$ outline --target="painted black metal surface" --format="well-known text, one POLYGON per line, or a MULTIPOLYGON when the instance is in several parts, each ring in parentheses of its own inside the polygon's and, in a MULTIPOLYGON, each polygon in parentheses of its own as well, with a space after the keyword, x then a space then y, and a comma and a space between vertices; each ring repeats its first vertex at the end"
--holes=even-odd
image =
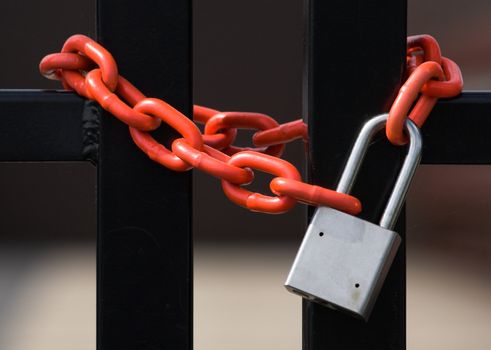
POLYGON ((424 148, 422 162, 424 164, 491 164, 491 139, 490 135, 491 127, 491 92, 464 92, 460 97, 450 100, 440 100, 427 122, 422 129, 424 139, 423 144, 424 148))
MULTIPOLYGON (((108 113, 102 116, 100 157, 98 169, 99 232, 98 241, 98 349, 190 349, 192 345, 192 297, 191 174, 173 172, 149 160, 131 141, 127 127, 108 113)), ((191 1, 145 1, 138 4, 128 0, 98 0, 98 39, 116 58, 120 73, 136 85, 148 96, 162 98, 186 114, 191 116, 191 30, 191 1)), ((163 126, 153 134, 164 143, 175 135, 168 127, 163 126)))
MULTIPOLYGON (((381 0, 368 2, 363 0, 344 1, 307 0, 307 24, 304 111, 309 126, 310 138, 309 167, 310 178, 314 183, 334 188, 354 139, 363 122, 370 117, 387 110, 401 82, 405 62, 406 20, 406 0, 381 0)), ((342 349, 365 350, 405 349, 405 247, 403 243, 394 262, 374 309, 370 321, 366 323, 314 303, 304 301, 304 350, 342 349)), ((404 149, 389 146, 383 137, 371 147, 360 173, 359 180, 352 191, 364 204, 362 217, 374 223, 378 220, 404 155, 404 149)), ((404 215, 401 215, 396 229, 404 238, 404 215)))
POLYGON ((71 93, 54 91, 24 90, 0 90, 0 161, 71 161, 90 160, 95 161, 97 157, 98 135, 98 121, 97 110, 91 102, 87 102, 82 98, 71 93))

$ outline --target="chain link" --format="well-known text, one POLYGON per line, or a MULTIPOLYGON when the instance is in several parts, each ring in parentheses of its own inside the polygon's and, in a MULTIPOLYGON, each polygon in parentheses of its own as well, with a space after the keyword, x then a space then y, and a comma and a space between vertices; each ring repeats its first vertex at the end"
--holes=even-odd
MULTIPOLYGON (((264 114, 245 112, 227 112, 217 114, 208 120, 205 125, 205 135, 215 134, 217 132, 223 129, 232 128, 266 130, 279 127, 279 124, 274 119, 264 114)), ((229 145, 222 150, 229 155, 244 151, 254 151, 268 154, 279 157, 281 156, 285 147, 284 143, 277 143, 271 146, 263 147, 248 148, 229 145)))
POLYGON ((407 137, 404 133, 405 118, 411 119, 417 126, 421 128, 439 98, 449 98, 460 94, 463 88, 463 79, 460 69, 456 63, 446 57, 442 57, 440 48, 436 40, 430 35, 409 36, 407 43, 407 54, 406 58, 408 78, 400 90, 390 110, 386 128, 387 137, 394 145, 403 145, 407 143, 407 137))
MULTIPOLYGON (((48 55, 41 62, 39 67, 41 74, 50 79, 60 80, 65 89, 74 90, 80 95, 96 101, 106 110, 129 126, 130 134, 136 145, 153 160, 175 171, 184 171, 195 168, 221 179, 223 191, 230 200, 250 210, 271 213, 282 213, 292 208, 297 201, 310 205, 327 206, 355 215, 361 211, 361 202, 353 196, 302 182, 299 172, 292 164, 280 158, 286 143, 298 139, 308 142, 308 127, 301 119, 280 125, 272 118, 264 114, 244 112, 222 112, 206 107, 195 105, 193 109, 193 118, 196 123, 204 124, 204 133, 190 120, 180 112, 162 100, 147 97, 127 80, 119 74, 115 60, 107 50, 95 41, 83 35, 74 35, 66 41, 60 53, 48 55), (277 176, 270 182, 270 189, 277 196, 269 196, 249 191, 243 187, 254 180, 253 168, 277 176), (149 132, 158 128, 162 121, 183 136, 173 141, 170 150, 155 140, 149 132), (239 129, 257 129, 252 138, 253 148, 238 147, 233 145, 239 129)), ((396 145, 407 142, 402 128, 407 114, 420 127, 439 98, 456 96, 461 91, 463 83, 459 67, 451 60, 441 56, 440 49, 435 39, 427 35, 408 37, 407 66, 408 79, 401 89, 391 109, 386 129, 389 140, 396 145)))

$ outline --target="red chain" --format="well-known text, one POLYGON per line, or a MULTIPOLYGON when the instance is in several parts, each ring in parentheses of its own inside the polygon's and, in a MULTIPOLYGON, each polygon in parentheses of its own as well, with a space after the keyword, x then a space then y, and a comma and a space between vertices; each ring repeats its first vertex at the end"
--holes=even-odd
MULTIPOLYGON (((129 126, 131 136, 136 145, 153 160, 173 170, 183 171, 195 168, 221 179, 224 192, 234 202, 251 210, 270 213, 282 213, 293 207, 297 201, 315 206, 328 206, 352 214, 358 214, 361 210, 361 203, 355 197, 303 182, 297 169, 290 163, 280 158, 286 143, 300 138, 307 142, 307 126, 301 119, 281 125, 269 116, 257 113, 237 112, 221 112, 201 106, 194 106, 194 121, 205 125, 203 135, 194 123, 173 107, 161 100, 147 97, 118 73, 116 62, 108 51, 91 39, 82 35, 74 35, 66 41, 60 53, 48 55, 40 62, 40 71, 46 78, 60 80, 66 89, 70 89, 89 99, 95 100, 106 110, 129 126), (278 196, 273 197, 251 192, 242 187, 254 179, 252 168, 276 175, 270 184, 271 191, 278 196), (155 140, 149 132, 158 128, 162 120, 183 136, 174 140, 170 150, 155 140), (255 149, 233 146, 238 128, 257 130, 252 139, 255 149)), ((387 134, 392 143, 402 144, 406 141, 403 132, 405 116, 416 99, 421 95, 409 117, 421 126, 439 97, 449 97, 458 94, 462 88, 462 78, 458 66, 452 61, 440 56, 440 50, 435 40, 428 36, 409 37, 407 60, 409 78, 402 88, 391 110, 387 126, 387 134), (432 81, 434 77, 442 82, 432 81)))
POLYGON ((402 87, 390 110, 386 130, 387 137, 394 145, 402 145, 408 142, 403 130, 406 117, 411 119, 420 129, 439 98, 447 98, 457 96, 463 89, 463 79, 460 69, 456 63, 449 59, 441 56, 440 48, 436 40, 428 35, 409 36, 407 43, 408 48, 406 57, 408 78, 402 87))

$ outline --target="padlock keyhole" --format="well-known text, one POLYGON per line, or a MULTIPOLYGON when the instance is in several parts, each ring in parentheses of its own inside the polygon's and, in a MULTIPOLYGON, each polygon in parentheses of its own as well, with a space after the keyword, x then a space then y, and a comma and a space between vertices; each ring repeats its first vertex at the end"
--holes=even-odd
POLYGON ((321 237, 325 234, 323 232, 319 232, 319 236, 321 237))
POLYGON ((355 288, 359 288, 360 286, 359 282, 358 284, 357 282, 355 285, 355 288))

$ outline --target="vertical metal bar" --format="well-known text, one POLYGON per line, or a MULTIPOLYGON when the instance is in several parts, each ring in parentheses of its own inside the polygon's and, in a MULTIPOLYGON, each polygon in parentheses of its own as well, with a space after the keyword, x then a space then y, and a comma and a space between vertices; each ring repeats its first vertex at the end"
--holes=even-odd
MULTIPOLYGON (((375 1, 355 0, 306 0, 306 7, 306 63, 304 73, 304 114, 308 119, 310 137, 309 170, 311 179, 314 183, 334 188, 356 135, 364 121, 377 114, 387 111, 401 82, 405 63, 406 31, 406 0, 379 0, 375 1)), ((405 349, 405 247, 403 242, 368 323, 364 322, 317 304, 304 301, 304 348, 308 350, 340 349, 344 350, 383 349, 405 349)), ((384 140, 371 146, 352 193, 360 198, 364 206, 362 218, 374 222, 378 221, 395 179, 405 150, 390 146, 384 140)), ((404 237, 404 213, 395 229, 404 237)))
MULTIPOLYGON (((106 112, 101 119, 101 139, 98 172, 98 251, 97 346, 98 350, 123 349, 190 349, 192 345, 192 251, 191 228, 191 173, 178 173, 167 170, 148 159, 132 142, 127 127, 106 112)), ((127 0, 98 0, 97 27, 98 40, 112 52, 118 63, 119 71, 148 96, 162 98, 186 114, 191 116, 191 41, 191 1, 170 1, 150 0, 138 3, 127 0)), ((175 132, 164 125, 153 134, 165 145, 174 136, 175 132)))

